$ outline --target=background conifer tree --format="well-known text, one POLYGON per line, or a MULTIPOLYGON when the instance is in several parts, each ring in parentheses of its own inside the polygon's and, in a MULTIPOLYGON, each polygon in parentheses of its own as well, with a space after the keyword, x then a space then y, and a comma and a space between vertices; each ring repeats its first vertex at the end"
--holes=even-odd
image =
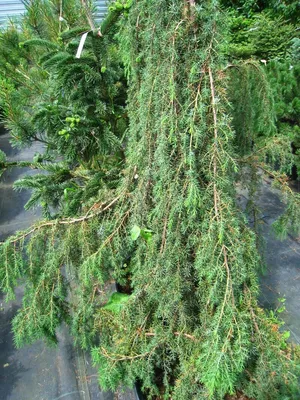
POLYGON ((115 30, 111 23, 102 29, 105 39, 100 38, 97 31, 92 32, 86 15, 88 11, 77 1, 64 2, 44 0, 36 0, 28 3, 27 12, 20 28, 13 25, 1 34, 0 56, 2 72, 0 103, 2 107, 3 121, 12 136, 12 143, 16 146, 26 146, 36 140, 45 143, 45 154, 37 156, 31 166, 48 172, 35 177, 29 176, 17 182, 15 186, 18 189, 30 188, 33 192, 32 197, 25 207, 42 205, 45 216, 49 217, 51 208, 66 216, 82 212, 82 206, 92 197, 96 195, 102 186, 115 187, 123 159, 122 138, 127 125, 127 118, 125 110, 125 80, 118 56, 116 42, 113 38, 115 30), (83 32, 89 32, 81 58, 74 58, 83 32), (52 164, 57 157, 62 158, 62 162, 52 164), (59 16, 64 19, 59 22, 59 16))
POLYGON ((243 137, 243 131, 254 130, 264 140, 268 141, 270 149, 271 145, 286 142, 285 157, 276 160, 277 164, 290 175, 297 179, 297 168, 299 168, 299 139, 298 100, 300 95, 299 82, 299 31, 295 11, 298 3, 292 1, 287 3, 278 4, 271 1, 261 2, 242 1, 235 4, 225 1, 221 1, 230 9, 229 27, 229 45, 227 50, 235 65, 238 59, 246 59, 243 69, 239 66, 239 75, 236 69, 232 74, 232 80, 230 86, 230 99, 235 105, 242 92, 251 97, 252 101, 244 99, 234 110, 234 127, 239 137, 243 137), (270 102, 274 104, 270 113, 269 127, 272 127, 272 131, 264 125, 263 120, 256 117, 255 107, 259 108, 261 104, 268 109, 270 102), (250 58, 257 61, 267 74, 254 73, 253 67, 249 61, 250 58), (265 89, 258 91, 256 90, 259 85, 265 89), (252 124, 248 118, 252 119, 252 124), (247 105, 250 109, 246 110, 247 105))

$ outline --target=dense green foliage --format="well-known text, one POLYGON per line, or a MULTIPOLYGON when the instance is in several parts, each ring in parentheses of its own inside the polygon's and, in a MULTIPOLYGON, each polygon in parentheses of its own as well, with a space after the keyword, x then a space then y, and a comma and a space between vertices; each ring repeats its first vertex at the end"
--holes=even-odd
MULTIPOLYGON (((242 182, 254 197, 262 171, 267 171, 282 190, 287 206, 276 227, 280 234, 300 230, 300 196, 291 191, 283 173, 288 172, 294 161, 284 129, 278 129, 277 117, 281 126, 297 117, 297 102, 293 98, 298 89, 295 82, 285 91, 279 83, 283 74, 290 83, 298 69, 281 69, 275 61, 262 66, 255 58, 266 54, 271 58, 278 39, 265 47, 264 33, 255 41, 266 53, 256 48, 247 55, 234 50, 232 14, 224 12, 215 1, 200 2, 173 0, 134 0, 128 3, 116 2, 98 31, 91 28, 90 12, 84 7, 81 20, 53 27, 49 9, 57 16, 58 8, 41 7, 41 1, 34 2, 20 33, 13 26, 1 36, 0 59, 12 44, 14 62, 37 87, 30 92, 27 80, 22 79, 9 65, 3 69, 1 102, 5 121, 16 143, 23 145, 37 139, 46 142, 46 155, 37 155, 32 165, 48 172, 16 181, 16 188, 33 188, 33 194, 26 207, 42 204, 46 218, 25 232, 18 232, 0 246, 0 283, 10 300, 21 277, 26 280, 26 290, 22 307, 12 323, 16 345, 20 346, 43 337, 55 343, 57 326, 63 321, 68 323, 76 341, 81 347, 92 349, 94 361, 100 367, 99 378, 102 388, 116 389, 120 384, 132 385, 138 380, 149 399, 224 399, 228 394, 242 393, 257 400, 298 398, 299 363, 296 350, 286 343, 287 334, 278 333, 279 321, 258 306, 258 275, 263 263, 259 251, 258 231, 249 227, 246 217, 236 204, 236 182, 242 182), (81 58, 75 58, 81 33, 89 31, 81 58), (121 292, 110 295, 112 282, 116 282, 121 292), (100 335, 100 344, 96 346, 95 341, 100 335), (277 72, 276 84, 271 81, 277 72)), ((282 32, 291 37, 291 25, 284 23, 282 32)), ((4 156, 0 154, 1 168, 11 167, 4 156)), ((261 15, 261 27, 267 28, 261 15)), ((48 5, 56 1, 43 1, 48 5)))
MULTIPOLYGON (((273 95, 276 100, 275 108, 277 119, 277 129, 279 134, 284 137, 287 143, 291 143, 292 149, 295 156, 294 161, 296 165, 298 173, 300 177, 300 105, 300 57, 298 56, 288 62, 283 62, 279 63, 275 61, 271 61, 268 66, 268 71, 269 81, 273 91, 273 95)), ((299 47, 300 42, 299 40, 298 45, 299 47)))
MULTIPOLYGON (((287 2, 242 2, 234 6, 231 4, 229 44, 227 51, 234 64, 237 59, 256 59, 267 72, 267 82, 262 83, 264 88, 269 87, 265 93, 270 92, 269 99, 274 102, 274 109, 273 122, 269 126, 275 125, 271 134, 275 141, 284 140, 294 156, 286 172, 295 176, 300 164, 299 147, 299 100, 300 96, 299 77, 300 60, 299 53, 300 46, 299 31, 296 9, 299 3, 295 1, 287 2)), ((243 69, 240 78, 234 73, 231 89, 234 96, 230 98, 234 103, 239 96, 234 92, 244 90, 247 95, 252 96, 252 103, 258 107, 266 107, 266 98, 257 103, 257 93, 256 89, 259 84, 258 79, 262 74, 252 74, 253 85, 248 79, 243 78, 250 72, 243 69)), ((246 131, 251 129, 248 124, 251 113, 244 109, 242 116, 248 115, 248 122, 235 127, 239 136, 243 136, 243 128, 247 125, 246 131)), ((259 127, 257 134, 270 137, 270 130, 259 127)), ((263 122, 256 119, 257 123, 263 126, 263 122)), ((237 111, 236 116, 242 121, 237 111)), ((243 102, 249 105, 249 100, 243 102)), ((240 104, 239 109, 244 106, 240 104)))

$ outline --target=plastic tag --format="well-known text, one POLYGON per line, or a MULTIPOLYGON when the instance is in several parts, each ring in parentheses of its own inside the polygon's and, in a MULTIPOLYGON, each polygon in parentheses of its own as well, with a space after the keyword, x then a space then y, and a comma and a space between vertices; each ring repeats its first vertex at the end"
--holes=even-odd
POLYGON ((83 34, 81 38, 77 52, 75 57, 79 59, 81 56, 81 55, 84 45, 86 39, 88 34, 88 32, 87 32, 83 34))

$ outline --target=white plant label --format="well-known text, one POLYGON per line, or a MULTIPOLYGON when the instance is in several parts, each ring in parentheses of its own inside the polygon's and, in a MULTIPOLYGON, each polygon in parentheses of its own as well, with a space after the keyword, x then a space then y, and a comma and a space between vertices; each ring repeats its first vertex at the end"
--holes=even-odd
POLYGON ((81 55, 84 45, 86 38, 87 38, 88 32, 87 32, 83 34, 80 41, 77 52, 75 57, 79 59, 81 56, 81 55))

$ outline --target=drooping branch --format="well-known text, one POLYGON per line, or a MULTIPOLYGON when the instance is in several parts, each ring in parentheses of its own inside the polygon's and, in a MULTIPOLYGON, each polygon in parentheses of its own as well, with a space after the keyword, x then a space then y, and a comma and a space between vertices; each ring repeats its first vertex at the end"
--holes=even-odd
POLYGON ((218 217, 219 212, 218 211, 218 201, 217 197, 218 197, 216 184, 217 174, 217 166, 216 149, 218 137, 217 120, 217 114, 215 106, 216 102, 216 100, 214 84, 212 72, 210 66, 208 69, 210 81, 211 95, 211 101, 213 116, 213 128, 214 132, 213 157, 213 171, 214 181, 213 185, 214 195, 214 204, 216 217, 218 217))
MULTIPOLYGON (((190 340, 194 341, 198 341, 198 339, 193 335, 182 332, 174 332, 174 336, 180 337, 184 337, 190 340)), ((153 332, 146 332, 145 335, 147 337, 154 337, 157 335, 153 332)))
POLYGON ((187 17, 192 21, 194 21, 194 18, 192 9, 195 8, 195 0, 185 0, 184 12, 184 16, 187 17))
MULTIPOLYGON (((102 203, 103 208, 101 207, 91 214, 87 214, 81 217, 77 218, 71 218, 51 221, 45 222, 38 224, 26 232, 20 235, 14 239, 9 241, 11 242, 9 243, 15 243, 29 236, 35 232, 45 227, 48 227, 58 225, 69 225, 83 222, 91 219, 103 213, 109 209, 119 200, 121 196, 117 196, 105 206, 102 203)), ((4 243, 5 242, 0 242, 0 245, 4 243)))
POLYGON ((41 164, 39 163, 30 162, 24 161, 8 161, 6 162, 0 162, 0 170, 3 170, 15 167, 22 167, 26 168, 37 169, 41 168, 41 164))
POLYGON ((86 16, 89 24, 92 31, 95 31, 95 27, 92 17, 90 9, 87 4, 86 1, 87 0, 81 0, 82 5, 85 11, 86 16))

